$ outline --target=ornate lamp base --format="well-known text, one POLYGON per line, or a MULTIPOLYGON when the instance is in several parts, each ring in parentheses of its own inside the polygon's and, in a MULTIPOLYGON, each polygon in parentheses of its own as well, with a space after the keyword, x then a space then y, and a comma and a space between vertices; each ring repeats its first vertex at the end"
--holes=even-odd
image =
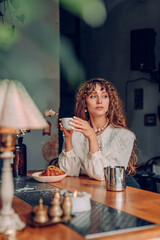
POLYGON ((5 215, 0 214, 0 232, 6 232, 8 230, 21 230, 25 227, 25 223, 21 221, 21 220, 17 214, 13 211, 14 212, 10 215, 5 216, 5 215))
POLYGON ((20 230, 24 228, 25 226, 25 224, 14 211, 12 207, 13 191, 14 187, 13 186, 13 182, 12 169, 10 164, 10 160, 13 156, 13 153, 11 152, 5 152, 0 155, 0 156, 3 160, 2 176, 1 193, 2 207, 0 213, 0 232, 5 232, 8 230, 20 230))

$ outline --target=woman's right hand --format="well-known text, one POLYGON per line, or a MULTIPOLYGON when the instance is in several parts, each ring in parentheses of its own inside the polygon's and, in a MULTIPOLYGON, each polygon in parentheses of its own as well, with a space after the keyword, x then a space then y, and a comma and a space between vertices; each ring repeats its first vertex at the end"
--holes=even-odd
POLYGON ((59 119, 60 121, 59 125, 60 123, 60 129, 63 133, 66 139, 67 138, 72 138, 72 136, 73 130, 66 130, 63 125, 61 121, 61 119, 59 119))
POLYGON ((73 130, 66 130, 63 126, 62 121, 61 123, 61 118, 60 121, 60 128, 64 135, 65 139, 65 152, 67 152, 71 150, 72 148, 72 136, 73 130))

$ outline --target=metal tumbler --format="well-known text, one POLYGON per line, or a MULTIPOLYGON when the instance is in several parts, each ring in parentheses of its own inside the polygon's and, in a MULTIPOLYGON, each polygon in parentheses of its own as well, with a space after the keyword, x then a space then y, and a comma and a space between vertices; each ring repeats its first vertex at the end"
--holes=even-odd
POLYGON ((124 191, 126 187, 125 172, 125 168, 122 166, 117 166, 113 167, 109 166, 108 168, 107 166, 106 173, 106 186, 107 190, 112 191, 124 191))

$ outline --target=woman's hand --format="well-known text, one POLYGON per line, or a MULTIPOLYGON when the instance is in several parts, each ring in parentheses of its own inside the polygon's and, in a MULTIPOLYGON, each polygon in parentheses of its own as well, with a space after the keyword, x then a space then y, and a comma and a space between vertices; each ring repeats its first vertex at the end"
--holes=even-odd
POLYGON ((70 121, 70 125, 74 127, 73 130, 66 130, 63 126, 61 122, 60 123, 61 130, 62 130, 65 136, 65 150, 66 152, 71 150, 72 148, 72 135, 73 131, 81 132, 87 139, 88 137, 89 143, 89 151, 90 153, 94 153, 98 151, 99 149, 97 138, 96 134, 94 130, 89 124, 88 122, 82 119, 77 117, 72 117, 74 118, 70 121))
POLYGON ((77 117, 73 117, 72 121, 71 119, 70 125, 74 127, 74 129, 72 130, 79 132, 81 132, 84 136, 90 140, 93 138, 97 137, 96 136, 94 129, 92 128, 88 122, 82 119, 77 117))
POLYGON ((65 152, 67 152, 71 150, 72 148, 72 136, 73 130, 66 130, 63 126, 62 121, 61 123, 61 119, 59 119, 60 121, 60 128, 63 133, 65 137, 65 152))
POLYGON ((73 130, 66 130, 63 126, 62 122, 61 121, 63 120, 59 119, 60 121, 60 129, 63 133, 66 139, 67 138, 71 138, 72 136, 73 130))

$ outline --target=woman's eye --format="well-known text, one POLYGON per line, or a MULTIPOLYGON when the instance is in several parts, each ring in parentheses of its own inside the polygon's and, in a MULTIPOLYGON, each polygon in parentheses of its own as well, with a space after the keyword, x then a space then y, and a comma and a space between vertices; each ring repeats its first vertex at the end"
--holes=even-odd
POLYGON ((96 96, 95 95, 91 95, 90 98, 96 98, 96 96))
POLYGON ((108 98, 108 94, 107 96, 106 94, 101 97, 103 98, 108 98))

